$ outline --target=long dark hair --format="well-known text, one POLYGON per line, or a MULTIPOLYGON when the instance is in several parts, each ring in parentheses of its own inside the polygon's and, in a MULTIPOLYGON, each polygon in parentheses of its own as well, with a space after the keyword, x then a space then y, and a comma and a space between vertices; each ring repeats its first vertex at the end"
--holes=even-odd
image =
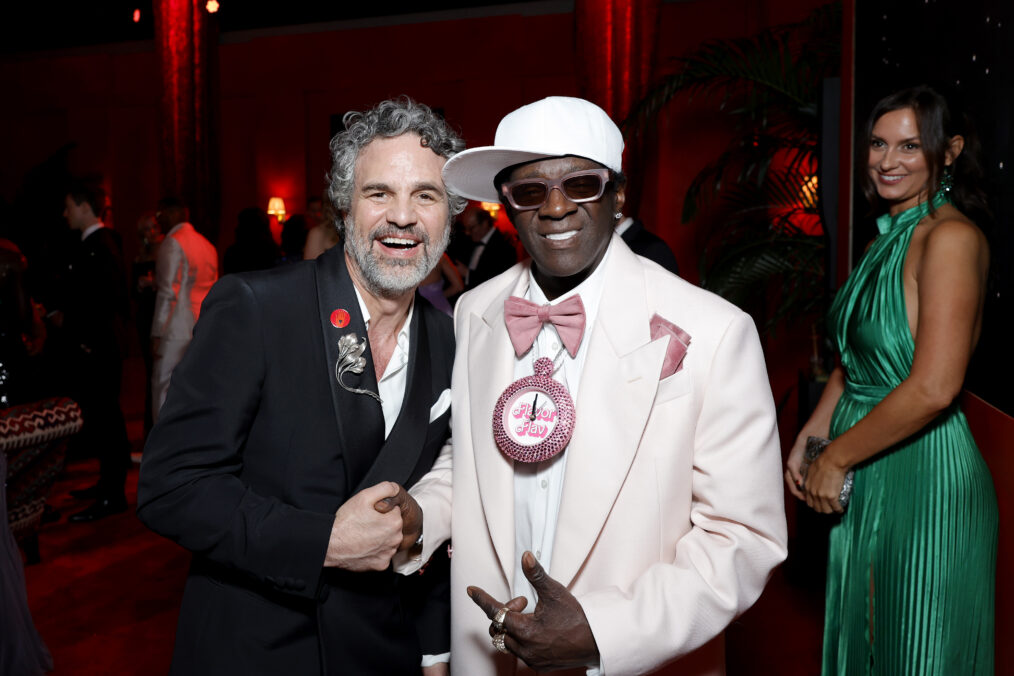
POLYGON ((882 99, 874 106, 866 124, 860 148, 864 160, 861 164, 860 185, 867 200, 877 213, 883 213, 885 206, 867 169, 869 150, 876 122, 886 113, 907 108, 913 111, 917 121, 921 146, 929 171, 929 198, 936 194, 944 177, 946 154, 953 136, 960 135, 964 138, 964 148, 951 165, 952 187, 949 196, 959 210, 977 222, 990 219, 986 196, 981 187, 984 179, 984 173, 980 161, 980 144, 971 119, 965 115, 953 115, 945 98, 929 87, 919 86, 899 91, 882 99))

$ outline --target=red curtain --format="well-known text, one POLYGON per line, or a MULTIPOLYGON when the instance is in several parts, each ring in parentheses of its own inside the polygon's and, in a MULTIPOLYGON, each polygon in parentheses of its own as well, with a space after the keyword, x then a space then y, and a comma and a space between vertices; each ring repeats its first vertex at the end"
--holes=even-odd
POLYGON ((638 98, 642 96, 651 78, 659 13, 659 0, 577 0, 575 8, 579 82, 583 96, 599 105, 617 121, 622 121, 638 98))
POLYGON ((212 85, 215 79, 215 59, 217 44, 217 27, 204 8, 204 0, 154 0, 153 5, 156 39, 162 88, 161 109, 161 141, 160 156, 162 194, 180 197, 189 205, 193 224, 213 240, 217 241, 218 188, 217 154, 214 137, 212 85))
MULTIPOLYGON (((652 77, 658 24, 660 0, 577 0, 575 7, 578 80, 582 96, 600 106, 618 123, 622 122, 634 104, 646 91, 652 77)), ((636 215, 642 181, 641 159, 645 154, 628 138, 624 161, 625 170, 629 177, 626 214, 636 215)))

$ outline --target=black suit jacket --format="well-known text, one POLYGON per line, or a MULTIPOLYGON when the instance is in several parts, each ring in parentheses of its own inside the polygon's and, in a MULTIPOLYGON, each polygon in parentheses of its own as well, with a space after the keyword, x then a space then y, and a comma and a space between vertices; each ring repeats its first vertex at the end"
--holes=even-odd
MULTIPOLYGON (((402 413, 385 443, 381 406, 371 398, 342 390, 334 379, 338 337, 352 332, 365 338, 365 326, 340 246, 315 260, 262 272, 223 277, 206 297, 190 348, 174 373, 168 397, 145 448, 138 490, 138 515, 148 526, 195 553, 181 608, 173 665, 173 673, 418 674, 420 654, 448 651, 447 619, 413 618, 404 597, 418 594, 413 585, 436 586, 443 604, 447 581, 426 575, 404 578, 389 570, 378 573, 356 573, 322 568, 335 512, 354 492, 387 479, 409 487, 430 468, 448 435, 449 410, 429 423, 430 407, 450 384, 453 350, 452 322, 417 295, 412 321, 408 379, 402 413), (339 307, 348 311, 352 321, 341 330, 332 326, 329 315, 339 307), (420 635, 418 625, 434 630, 435 636, 420 635)), ((345 375, 346 385, 378 391, 369 350, 363 375, 345 375)))
POLYGON ((477 263, 476 270, 470 271, 467 288, 471 289, 503 272, 513 266, 517 261, 517 252, 514 246, 502 232, 494 227, 493 233, 484 248, 477 263))
POLYGON ((622 233, 621 237, 635 253, 657 263, 674 274, 678 274, 678 266, 676 258, 666 242, 655 234, 647 230, 639 220, 634 220, 630 227, 622 233))
POLYGON ((75 251, 64 287, 64 297, 61 308, 64 314, 63 331, 73 350, 82 350, 96 358, 118 361, 122 356, 124 321, 130 312, 121 240, 118 232, 103 226, 84 239, 75 251))

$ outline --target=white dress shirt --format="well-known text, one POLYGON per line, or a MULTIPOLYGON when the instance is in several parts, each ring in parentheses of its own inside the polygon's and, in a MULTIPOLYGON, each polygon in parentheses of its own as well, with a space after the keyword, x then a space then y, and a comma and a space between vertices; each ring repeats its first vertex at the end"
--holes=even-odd
POLYGON ((83 241, 93 233, 99 229, 106 227, 102 221, 97 221, 81 231, 81 241, 83 241))
POLYGON ((634 218, 627 216, 616 226, 615 230, 617 234, 622 236, 626 230, 628 230, 634 222, 634 218))
MULTIPOLYGON (((547 573, 550 569, 562 495, 568 454, 565 450, 547 461, 539 463, 514 463, 515 543, 515 565, 511 591, 512 597, 524 595, 528 600, 524 613, 534 613, 538 595, 524 574, 520 559, 525 551, 531 551, 547 573)), ((514 380, 534 374, 534 361, 541 357, 553 358, 556 368, 552 377, 567 388, 574 403, 576 416, 581 416, 576 404, 580 381, 588 351, 587 346, 595 323, 604 285, 605 264, 612 247, 611 242, 598 266, 588 278, 569 292, 552 301, 548 300, 529 268, 529 283, 526 299, 539 305, 550 304, 555 305, 579 293, 585 310, 585 328, 577 354, 572 358, 563 346, 555 326, 549 322, 544 323, 530 351, 515 360, 514 380)), ((602 676, 600 665, 587 670, 587 676, 602 676)))
MULTIPOLYGON (((566 449, 548 461, 530 464, 514 462, 515 543, 515 565, 511 591, 513 597, 523 595, 529 600, 524 612, 533 613, 538 596, 525 576, 521 564, 521 555, 530 550, 546 571, 550 569, 567 459, 566 449)), ((608 248, 603 259, 589 277, 568 293, 549 302, 530 271, 526 299, 540 305, 548 303, 555 305, 576 294, 580 294, 586 315, 584 334, 576 355, 572 358, 563 346, 555 327, 549 321, 543 325, 531 350, 515 360, 514 380, 534 374, 534 361, 541 357, 555 358, 556 370, 552 377, 565 386, 576 403, 590 335, 595 322, 603 289, 605 262, 610 253, 608 248)))
MULTIPOLYGON (((395 348, 382 376, 378 378, 378 393, 382 401, 382 409, 384 420, 384 438, 387 439, 397 420, 403 404, 407 382, 410 339, 410 328, 414 310, 414 295, 408 313, 398 334, 395 348)), ((370 325, 370 313, 358 289, 353 285, 367 331, 370 325)))

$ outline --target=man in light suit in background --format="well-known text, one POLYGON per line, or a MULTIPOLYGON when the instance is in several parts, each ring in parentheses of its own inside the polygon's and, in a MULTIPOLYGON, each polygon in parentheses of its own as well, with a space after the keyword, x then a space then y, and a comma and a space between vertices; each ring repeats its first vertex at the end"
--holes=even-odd
POLYGON ((502 202, 532 260, 517 265, 459 299, 455 325, 457 349, 452 381, 453 439, 429 475, 410 491, 423 509, 423 549, 414 566, 453 533, 451 666, 454 673, 474 675, 528 673, 520 660, 535 670, 571 669, 569 673, 642 674, 724 674, 722 631, 757 599, 774 567, 787 555, 776 416, 757 333, 748 314, 634 254, 613 230, 625 202, 621 132, 600 108, 582 99, 552 97, 518 109, 500 122, 494 146, 464 151, 444 165, 447 187, 474 200, 502 202), (550 445, 525 438, 528 425, 513 425, 514 403, 535 393, 517 412, 535 426, 548 421, 550 445), (550 371, 555 384, 520 390, 535 370, 550 371), (568 437, 568 406, 561 387, 572 397, 575 422, 568 437), (524 451, 546 452, 525 463, 524 451))
POLYGON ((156 299, 151 333, 153 361, 152 382, 153 420, 157 421, 168 390, 171 374, 182 358, 191 340, 194 326, 199 316, 201 304, 218 278, 218 255, 214 246, 189 223, 187 210, 182 201, 168 196, 159 202, 156 217, 160 227, 166 235, 158 250, 155 271, 156 299))

